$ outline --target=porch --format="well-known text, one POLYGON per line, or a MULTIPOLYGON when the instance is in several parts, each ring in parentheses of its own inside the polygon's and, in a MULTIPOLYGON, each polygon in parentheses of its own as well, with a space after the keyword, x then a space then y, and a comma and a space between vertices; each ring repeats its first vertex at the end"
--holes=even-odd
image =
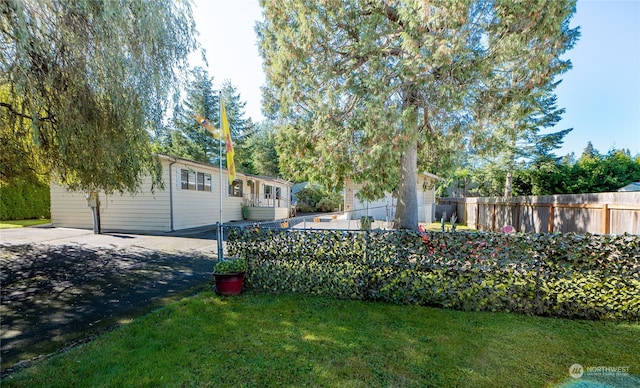
POLYGON ((254 179, 248 182, 249 193, 243 194, 243 218, 252 221, 268 221, 289 218, 291 209, 290 196, 290 189, 289 185, 270 184, 258 179, 254 179))

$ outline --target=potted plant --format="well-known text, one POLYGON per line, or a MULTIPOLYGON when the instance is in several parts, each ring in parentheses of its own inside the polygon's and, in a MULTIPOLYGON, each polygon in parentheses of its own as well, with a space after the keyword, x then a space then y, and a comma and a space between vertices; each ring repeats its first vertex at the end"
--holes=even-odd
POLYGON ((248 267, 246 259, 240 258, 231 258, 218 261, 214 267, 213 271, 216 293, 220 295, 237 295, 241 293, 245 273, 248 267))
POLYGON ((373 219, 371 216, 362 216, 360 222, 361 230, 370 230, 372 225, 373 219))

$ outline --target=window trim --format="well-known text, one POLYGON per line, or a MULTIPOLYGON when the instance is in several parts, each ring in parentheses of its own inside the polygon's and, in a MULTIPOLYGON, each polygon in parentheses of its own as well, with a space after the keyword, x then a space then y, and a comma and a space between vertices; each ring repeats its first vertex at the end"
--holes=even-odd
POLYGON ((240 179, 237 179, 230 183, 229 186, 228 195, 232 197, 238 197, 242 198, 244 193, 243 194, 244 188, 244 181, 240 179))
POLYGON ((199 171, 196 171, 190 168, 179 168, 180 185, 179 186, 181 190, 188 190, 210 192, 213 190, 213 182, 211 178, 211 174, 199 171))

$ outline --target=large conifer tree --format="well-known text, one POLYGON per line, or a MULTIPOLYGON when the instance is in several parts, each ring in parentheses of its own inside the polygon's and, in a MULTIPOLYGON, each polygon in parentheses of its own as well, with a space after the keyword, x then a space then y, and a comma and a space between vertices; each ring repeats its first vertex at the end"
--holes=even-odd
POLYGON ((313 179, 331 187, 349 177, 365 185, 361 193, 367 199, 380 198, 385 191, 394 191, 398 199, 396 228, 417 228, 416 172, 428 166, 445 164, 452 151, 461 145, 472 126, 474 108, 500 93, 525 96, 527 90, 547 85, 554 76, 571 64, 559 58, 577 40, 577 31, 569 29, 568 22, 575 10, 575 0, 525 1, 504 0, 432 1, 320 1, 286 0, 275 2, 262 0, 265 20, 257 26, 268 83, 264 95, 267 111, 281 128, 281 166, 291 177, 313 179), (500 72, 506 72, 513 82, 497 86, 495 80, 500 72))

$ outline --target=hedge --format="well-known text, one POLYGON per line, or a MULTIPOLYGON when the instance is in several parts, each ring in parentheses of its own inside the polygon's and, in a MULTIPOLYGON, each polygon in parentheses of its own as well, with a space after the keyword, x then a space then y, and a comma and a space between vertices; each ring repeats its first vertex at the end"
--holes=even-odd
POLYGON ((232 228, 228 234, 229 255, 247 258, 249 265, 246 282, 247 288, 271 292, 296 292, 354 299, 434 306, 463 310, 515 312, 534 315, 589 319, 640 320, 640 236, 612 236, 564 234, 509 234, 478 232, 462 232, 452 233, 400 231, 300 231, 285 229, 232 228))
POLYGON ((48 184, 35 180, 14 180, 9 184, 4 184, 0 185, 0 220, 15 220, 45 218, 50 218, 50 193, 48 184))

